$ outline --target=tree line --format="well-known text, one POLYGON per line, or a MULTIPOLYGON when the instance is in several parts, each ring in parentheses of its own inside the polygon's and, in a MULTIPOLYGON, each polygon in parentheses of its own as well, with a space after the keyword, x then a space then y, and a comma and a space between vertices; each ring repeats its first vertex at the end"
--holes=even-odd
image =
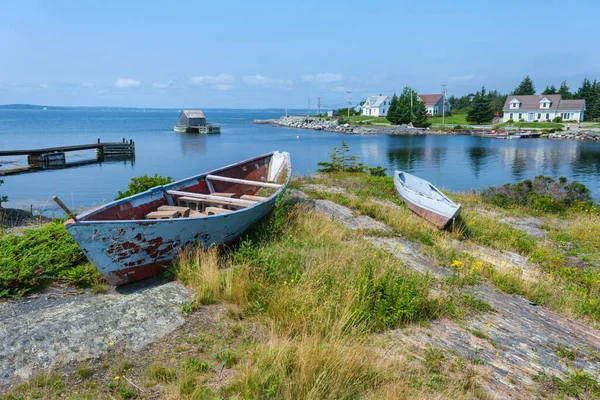
POLYGON ((416 127, 427 127, 431 124, 427 122, 426 110, 425 103, 418 96, 417 92, 413 89, 407 86, 403 90, 400 96, 397 96, 395 92, 392 97, 386 117, 391 124, 395 125, 412 123, 416 127))
MULTIPOLYGON (((471 94, 460 97, 452 96, 448 98, 453 113, 467 113, 466 121, 480 123, 491 122, 496 114, 502 115, 502 111, 508 95, 536 95, 534 83, 530 77, 526 76, 514 90, 509 94, 503 94, 495 90, 487 92, 484 87, 475 94, 471 94)), ((600 82, 594 80, 593 82, 586 78, 577 91, 572 93, 565 80, 560 84, 558 89, 553 85, 549 85, 542 93, 546 95, 560 94, 562 98, 567 100, 574 99, 582 99, 586 100, 586 111, 584 115, 586 120, 600 120, 600 82)))

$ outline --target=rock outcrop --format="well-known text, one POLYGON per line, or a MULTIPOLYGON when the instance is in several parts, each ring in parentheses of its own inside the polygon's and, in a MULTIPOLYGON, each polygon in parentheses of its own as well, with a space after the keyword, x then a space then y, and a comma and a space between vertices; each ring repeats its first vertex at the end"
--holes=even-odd
POLYGON ((286 127, 301 129, 323 130, 323 131, 344 133, 348 134, 371 135, 421 135, 430 133, 429 129, 417 128, 405 125, 373 126, 356 126, 345 123, 340 125, 337 120, 329 120, 318 118, 313 118, 309 119, 302 116, 289 116, 278 119, 260 120, 254 120, 254 124, 274 124, 286 127))

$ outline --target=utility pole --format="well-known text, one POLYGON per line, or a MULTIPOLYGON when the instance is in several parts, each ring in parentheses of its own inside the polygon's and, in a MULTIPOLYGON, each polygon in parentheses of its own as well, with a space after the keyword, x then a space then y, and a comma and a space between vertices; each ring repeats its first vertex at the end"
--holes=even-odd
POLYGON ((443 91, 442 96, 443 96, 442 99, 443 100, 442 105, 442 112, 443 110, 442 117, 442 125, 444 124, 445 116, 445 108, 446 88, 446 84, 442 84, 443 91))
POLYGON ((346 91, 346 92, 348 96, 348 107, 347 111, 348 109, 347 115, 348 113, 348 120, 350 116, 351 99, 351 95, 352 91, 346 91))
POLYGON ((321 113, 320 112, 320 97, 317 97, 317 105, 318 115, 319 117, 321 113))
POLYGON ((410 88, 411 94, 411 123, 412 125, 413 115, 413 90, 414 89, 410 88))
POLYGON ((310 119, 310 96, 308 99, 307 119, 308 122, 310 119))

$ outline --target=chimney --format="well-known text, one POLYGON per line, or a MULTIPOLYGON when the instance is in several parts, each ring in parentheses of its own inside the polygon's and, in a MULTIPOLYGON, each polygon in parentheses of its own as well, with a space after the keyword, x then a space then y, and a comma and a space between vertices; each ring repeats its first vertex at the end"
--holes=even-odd
POLYGON ((543 92, 540 92, 540 98, 543 97, 543 92))

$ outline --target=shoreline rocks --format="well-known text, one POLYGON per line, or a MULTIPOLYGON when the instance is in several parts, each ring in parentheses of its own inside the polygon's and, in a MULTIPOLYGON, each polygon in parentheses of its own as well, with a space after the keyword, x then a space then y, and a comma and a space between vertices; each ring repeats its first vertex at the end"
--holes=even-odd
POLYGON ((259 124, 272 124, 286 127, 302 129, 321 130, 331 132, 336 132, 348 134, 369 135, 422 135, 434 133, 428 129, 420 128, 416 128, 404 125, 376 126, 356 126, 347 124, 340 124, 335 120, 328 120, 317 118, 308 119, 302 116, 289 116, 278 119, 256 120, 252 123, 259 124))
POLYGON ((559 132, 551 133, 545 136, 545 137, 553 139, 559 139, 580 140, 585 140, 600 141, 600 133, 595 132, 573 131, 563 131, 559 132))

